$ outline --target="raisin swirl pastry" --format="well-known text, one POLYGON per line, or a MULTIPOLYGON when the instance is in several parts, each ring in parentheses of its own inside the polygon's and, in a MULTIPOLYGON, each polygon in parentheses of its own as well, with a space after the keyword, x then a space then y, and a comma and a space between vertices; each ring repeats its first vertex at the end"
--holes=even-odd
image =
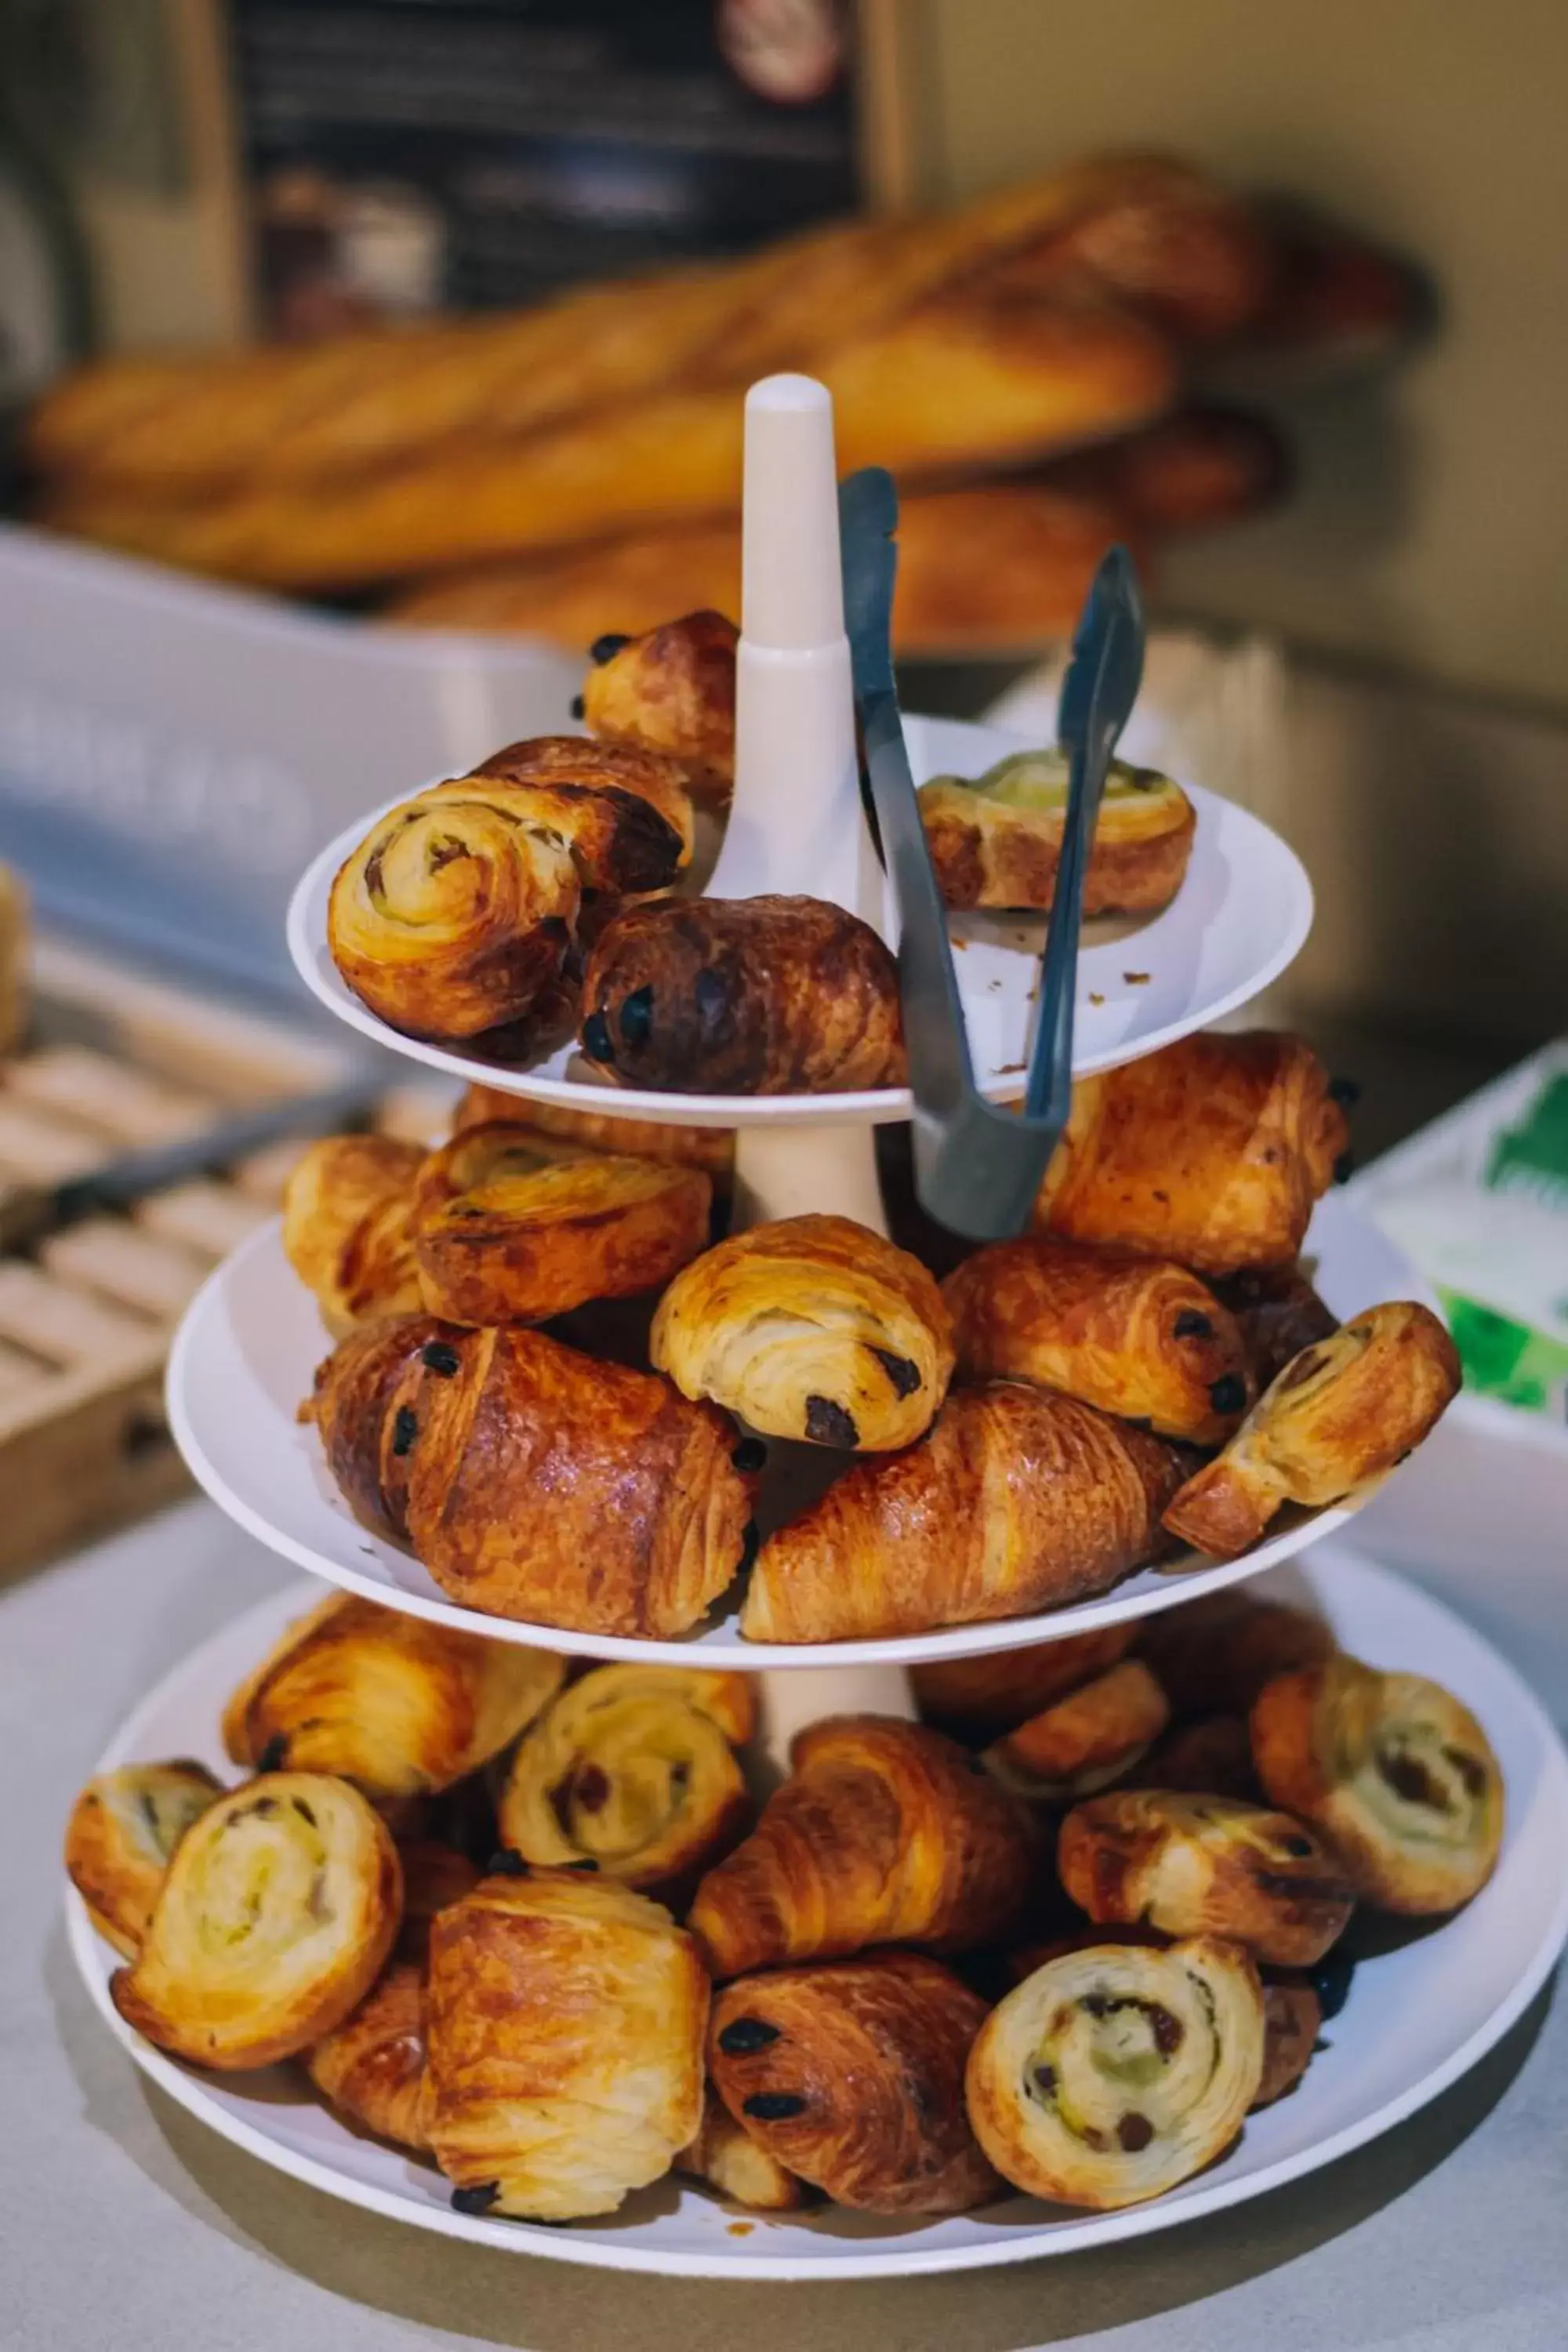
POLYGON ((384 1135, 354 1134, 325 1138, 308 1147, 289 1177, 284 1192, 282 1242, 289 1265, 316 1298, 329 1330, 340 1337, 365 1318, 417 1310, 421 1303, 410 1223, 414 1182, 424 1156, 417 1146, 384 1135))
POLYGON ((1483 1729, 1469 1710, 1441 1685, 1414 1674, 1380 1672, 1342 1654, 1268 1684, 1255 1702, 1250 1725, 1258 1769, 1271 1798, 1298 1812, 1331 1843, 1358 1894, 1383 1909, 1412 1916, 1445 1913, 1469 1900, 1488 1882, 1497 1864, 1504 1824, 1504 1791, 1499 1762, 1483 1729))
POLYGON ((1149 1925, 1170 1936, 1218 1935, 1247 1947, 1259 1960, 1303 1969, 1319 1961, 1342 1931, 1354 1904, 1354 1890, 1337 1858, 1318 1835, 1291 1815, 1210 1796, 1127 1790, 1092 1798, 1068 1814, 1059 1832, 1057 1865, 1065 1892, 1098 1924, 1149 1925))
POLYGON ((791 1776, 767 1802, 752 1834, 701 1880, 688 1919, 717 1979, 779 1963, 842 1955, 891 1941, 956 1953, 1006 1937, 1028 1896, 1037 1858, 1035 1833, 1022 1808, 955 1744, 924 1727, 873 1717, 840 1717, 809 1725, 794 1740, 791 1776))
POLYGON ((548 1652, 494 1642, 383 1607, 353 1594, 335 1592, 291 1627, 226 1704, 222 1722, 225 1748, 235 1763, 257 1769, 337 1773, 376 1801, 436 1793, 460 1780, 506 1747, 555 1695, 564 1676, 564 1660, 548 1652))
POLYGON ((1231 1317, 1197 1276, 1169 1262, 1035 1235, 990 1244, 965 1260, 942 1286, 952 1313, 961 1379, 1013 1378, 1063 1391, 1119 1417, 1142 1422, 1160 1434, 1205 1446, 1218 1444, 1236 1428, 1251 1397, 1242 1338, 1231 1317))
POLYGON ((1035 1223, 1071 1240, 1126 1247, 1190 1266, 1205 1276, 1290 1263, 1298 1256, 1315 1201, 1326 1191, 1349 1136, 1346 1122, 1321 1063, 1303 1040, 1281 1034, 1257 1031, 1194 1035, 1075 1085, 1068 1127, 1048 1166, 1034 1213, 1035 1223))
POLYGON ((110 1994, 122 2018, 158 2046, 194 2063, 226 2071, 258 2067, 300 2053, 342 2022, 369 1990, 392 1948, 403 1909, 402 1874, 394 1841, 366 1799, 344 1780, 316 1773, 285 1772, 250 1781, 218 1800, 201 1815, 176 1846, 140 1953, 110 1979, 110 1994))
POLYGON ((923 1954, 886 1950, 848 1960, 749 1977, 716 1996, 709 2038, 709 2062, 714 2084, 734 2119, 774 2160, 847 2208, 888 2215, 952 2213, 971 2209, 1000 2194, 1002 2185, 977 2144, 964 2108, 964 2067, 985 2013, 984 2003, 951 1970, 923 1954))
MULTIPOLYGON (((1009 755, 974 781, 942 776, 921 786, 918 797, 926 840, 944 900, 951 908, 1049 908, 1053 903, 1065 827, 1069 761, 1063 751, 1055 748, 1009 755)), ((1195 831, 1195 811, 1180 786, 1154 771, 1111 760, 1084 876, 1083 911, 1087 916, 1155 912, 1171 903, 1185 877, 1195 831)))
POLYGON ((525 1100, 487 1084, 470 1083, 460 1098, 453 1118, 453 1132, 496 1121, 522 1127, 535 1138, 542 1152, 562 1142, 605 1154, 626 1151, 636 1157, 697 1168, 708 1174, 717 1195, 728 1196, 733 1171, 735 1131, 731 1129, 623 1118, 525 1100))
POLYGON ((1256 1969, 1238 1945, 1200 1935, 1159 1950, 1134 1945, 1095 1945, 1053 1958, 1004 1999, 981 2027, 967 2064, 969 2115, 981 2147, 1004 2177, 1031 2195, 1105 2211, 1163 2195, 1215 2160, 1235 2137, 1259 2089, 1265 2055, 1265 2004, 1256 1969))
POLYGON ((1159 1515, 1185 1475, 1191 1454, 1058 1392, 995 1381, 952 1393, 926 1437, 903 1453, 858 1461, 814 1505, 769 1536, 758 1556, 740 1622, 748 1639, 798 1643, 923 1633, 936 1626, 1005 1618, 1063 1605, 1104 1591, 1165 1549, 1159 1515))
POLYGON ((700 1171, 623 1155, 604 1156, 559 1145, 542 1150, 526 1129, 498 1123, 468 1128, 426 1159, 415 1189, 413 1252, 424 1306, 434 1314, 468 1325, 542 1321, 595 1299, 630 1297, 660 1287, 708 1244, 711 1199, 710 1181, 700 1171))
POLYGON ((708 1397, 767 1434, 869 1453, 902 1449, 922 1435, 943 1400, 954 1363, 948 1312, 933 1278, 918 1260, 853 1220, 835 1215, 807 1214, 763 1223, 722 1242, 690 1263, 666 1291, 653 1323, 652 1360, 688 1397, 708 1397))
POLYGON ((810 898, 767 895, 748 898, 658 902, 625 909, 604 927, 589 958, 584 985, 583 1051, 593 1065, 622 1084, 666 1091, 751 1095, 858 1090, 903 1084, 905 1063, 896 963, 876 930, 845 909, 810 898))
POLYGON ((184 1759, 170 1762, 127 1766, 95 1777, 79 1795, 68 1823, 64 1852, 65 1866, 98 1932, 124 1958, 132 1958, 141 1948, 173 1853, 190 1826, 223 1792, 222 1784, 201 1764, 184 1759))
POLYGON ((1337 1503, 1360 1483, 1389 1471, 1427 1435, 1460 1386, 1460 1367, 1452 1340, 1438 1318, 1419 1303, 1391 1302, 1359 1315, 1296 1357, 1276 1379, 1221 1454, 1189 1480, 1164 1511, 1164 1526, 1180 1539, 1216 1558, 1233 1557, 1258 1540, 1285 1502, 1313 1507, 1337 1503))
POLYGON ((711 797, 727 799, 733 782, 737 627, 720 612, 700 609, 633 636, 605 635, 595 640, 583 691, 583 718, 592 735, 601 741, 632 745, 674 757, 697 788, 711 797))
POLYGON ((755 1719, 754 1694, 749 1675, 693 1668, 652 1669, 630 1664, 599 1667, 570 1685, 524 1736, 512 1759, 500 1800, 499 1821, 502 1842, 531 1864, 562 1866, 585 1860, 626 1885, 671 1902, 689 1893, 701 1871, 736 1843, 752 1819, 752 1808, 733 1746, 750 1737, 755 1719))
POLYGON ((328 912, 328 946, 341 976, 374 1013, 405 1034, 458 1041, 526 1022, 560 992, 581 904, 581 877, 564 835, 505 803, 504 792, 480 786, 460 796, 419 796, 379 818, 341 868, 331 887, 328 912))
POLYGON ((985 1761, 994 1777, 1030 1803, 1069 1803, 1125 1776, 1168 1725, 1170 1710, 1164 1695, 1146 1666, 1138 1659, 1125 1659, 1095 1680, 1082 1685, 1005 1735, 985 1751, 985 1761))
POLYGON ((458 795, 476 779, 490 780, 531 795, 536 819, 559 830, 572 845, 584 890, 618 895, 666 887, 689 861, 693 845, 693 814, 686 770, 656 747, 588 740, 579 734, 528 739, 504 747, 479 763, 470 776, 437 788, 437 796, 458 795))
POLYGON ((426 2128, 437 2162, 455 2185, 457 2208, 554 2221, 616 2210, 628 2192, 664 2175, 699 2131, 704 2099, 703 2051, 710 1990, 691 1940, 658 1905, 607 1878, 569 1872, 528 1872, 489 1877, 432 1922, 428 1989, 426 2128))

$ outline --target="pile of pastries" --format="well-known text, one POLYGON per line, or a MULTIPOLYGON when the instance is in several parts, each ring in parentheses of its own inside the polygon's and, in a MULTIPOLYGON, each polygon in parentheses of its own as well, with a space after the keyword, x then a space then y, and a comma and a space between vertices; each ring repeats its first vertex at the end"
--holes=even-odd
POLYGON ((931 2217, 988 2205, 1007 2189, 1102 2210, 1158 2196, 1225 2154, 1255 2110, 1295 2089, 1351 1984, 1345 1932, 1360 1906, 1416 1919, 1451 1913, 1485 1885, 1500 1851, 1504 1797, 1496 1755, 1469 1710, 1436 1683, 1340 1654, 1321 1621, 1282 1604, 1228 1593, 1131 1627, 918 1671, 919 1720, 840 1715, 800 1732, 785 1779, 759 1807, 747 1780, 753 1685, 743 1674, 569 1664, 334 1596, 289 1629, 225 1707, 223 1748, 243 1779, 229 1790, 195 1762, 132 1763, 89 1783, 68 1827, 66 1863, 98 1929, 125 1958, 110 1988, 120 2014, 163 2051, 226 2074, 296 2061, 344 2121, 438 2165, 458 2210, 554 2222, 603 2214, 674 2168, 759 2211, 790 2212, 821 2197, 876 2215, 931 2217))
MULTIPOLYGON (((654 1090, 743 1095, 836 1092, 902 1084, 905 1064, 897 964, 878 932, 852 913, 808 896, 691 897, 689 889, 720 838, 733 776, 737 629, 722 614, 704 610, 633 637, 597 642, 580 706, 590 735, 534 738, 503 747, 465 776, 438 782, 378 817, 336 874, 327 908, 327 944, 342 980, 380 1019, 410 1035, 469 1045, 490 1060, 528 1060, 573 1036, 593 1076, 654 1090)), ((979 779, 936 778, 921 791, 927 837, 947 903, 956 908, 1050 908, 1065 826, 1068 772, 1063 754, 1047 750, 1007 758, 979 779)), ((1191 802, 1169 778, 1116 761, 1107 783, 1086 876, 1086 913, 1152 914, 1169 903, 1184 881, 1196 823, 1191 802)))
POLYGON ((1211 394, 1384 357, 1407 339, 1418 311, 1408 274, 1343 233, 1269 211, 1174 158, 1100 158, 988 194, 949 215, 837 222, 742 257, 569 292, 520 313, 338 337, 321 344, 189 357, 140 354, 104 362, 50 390, 29 420, 24 456, 37 484, 36 513, 51 526, 192 570, 302 593, 395 591, 394 610, 418 622, 530 630, 580 646, 608 626, 640 627, 684 601, 732 605, 737 593, 742 386, 777 369, 806 368, 831 388, 845 464, 888 463, 908 494, 902 639, 923 649, 1008 648, 1069 628, 1098 557, 1115 539, 1140 545, 1254 509, 1278 493, 1289 470, 1278 432, 1256 415, 1215 406, 1211 394))
POLYGON ((447 1596, 473 1610, 562 1630, 668 1639, 697 1629, 743 1575, 742 1634, 788 1644, 897 1635, 1048 1610, 1089 1599, 1185 1545, 1219 1559, 1245 1552, 1286 1509, 1330 1505, 1391 1467, 1426 1434, 1459 1384, 1449 1335, 1423 1305, 1392 1301, 1336 1325, 1298 1259, 1313 1205, 1342 1162, 1348 1128, 1337 1088, 1302 1040, 1262 1031, 1195 1036, 1080 1084, 1026 1235, 970 1252, 893 1204, 896 1241, 840 1215, 806 1214, 723 1232, 726 1135, 550 1110, 471 1089, 452 1138, 431 1150, 374 1135, 327 1138, 306 1152, 286 1193, 283 1247, 337 1339, 302 1410, 346 1503, 365 1527, 412 1549, 447 1596), (837 1475, 802 1509, 789 1501, 803 1447, 836 1458, 837 1475))

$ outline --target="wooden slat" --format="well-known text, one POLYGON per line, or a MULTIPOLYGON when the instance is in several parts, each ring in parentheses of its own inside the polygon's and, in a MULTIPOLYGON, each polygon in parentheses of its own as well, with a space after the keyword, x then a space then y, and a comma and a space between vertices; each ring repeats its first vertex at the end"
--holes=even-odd
POLYGON ((0 1171, 12 1181, 48 1187, 101 1166, 105 1154, 103 1140, 84 1127, 34 1108, 0 1090, 0 1171))
POLYGON ((204 1179, 182 1184, 139 1203, 132 1215, 144 1228, 216 1261, 237 1246, 267 1220, 269 1212, 261 1202, 245 1196, 225 1182, 204 1179))
POLYGON ((160 1343, 160 1328, 148 1318, 112 1307, 55 1279, 26 1260, 0 1261, 0 1337, 30 1354, 65 1369, 110 1368, 144 1360, 160 1343))
POLYGON ((47 1239, 39 1247, 39 1262, 55 1278, 158 1321, 173 1325, 210 1271, 209 1259, 122 1218, 107 1216, 85 1221, 47 1239))
POLYGON ((210 1094, 194 1091, 84 1045, 49 1045, 16 1062, 5 1075, 5 1093, 44 1111, 80 1122, 120 1150, 150 1147, 196 1133, 216 1122, 226 1108, 210 1094))

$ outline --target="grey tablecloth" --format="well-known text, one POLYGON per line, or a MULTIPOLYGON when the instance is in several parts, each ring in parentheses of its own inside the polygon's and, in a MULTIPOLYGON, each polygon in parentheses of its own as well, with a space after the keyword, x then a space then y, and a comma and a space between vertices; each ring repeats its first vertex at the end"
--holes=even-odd
MULTIPOLYGON (((542 2352, 729 2352, 732 2350, 1016 2352, 1016 2347, 1092 2345, 1103 2352, 1559 2352, 1568 2341, 1568 2018, 1546 1998, 1474 2075, 1384 2141, 1305 2181, 1223 2217, 1120 2248, 1007 2270, 889 2285, 731 2286, 593 2273, 443 2242, 320 2198, 229 2147, 144 2084, 106 2032, 77 1980, 61 1927, 57 1855, 60 1824, 77 1787, 128 1708, 183 1652, 291 1573, 193 1503, 0 1595, 0 1731, 6 1770, 0 1976, 0 2346, 37 2352, 366 2352, 369 2347, 501 2345, 542 2352)), ((1547 1622, 1541 1583, 1478 1575, 1476 1591, 1457 1597, 1541 1686, 1561 1720, 1568 1707, 1567 1611, 1547 1622)))

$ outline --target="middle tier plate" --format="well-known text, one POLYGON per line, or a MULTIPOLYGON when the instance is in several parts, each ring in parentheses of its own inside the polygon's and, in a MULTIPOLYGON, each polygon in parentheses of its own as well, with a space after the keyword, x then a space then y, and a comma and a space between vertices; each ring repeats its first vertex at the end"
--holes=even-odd
MULTIPOLYGON (((278 1553, 330 1582, 394 1608, 488 1637, 563 1653, 656 1664, 702 1662, 750 1670, 897 1664, 984 1654, 1068 1636, 1154 1612, 1257 1574, 1345 1525, 1370 1489, 1338 1507, 1298 1514, 1242 1558, 1220 1565, 1189 1553, 1129 1578, 1106 1595, 1049 1612, 887 1639, 795 1645, 747 1642, 739 1633, 739 1584, 706 1627, 679 1641, 655 1641, 558 1628, 479 1612, 449 1601, 412 1555, 372 1535, 353 1519, 327 1470, 315 1432, 296 1419, 318 1363, 331 1349, 312 1298, 290 1271, 275 1223, 261 1230, 218 1268, 194 1301, 176 1335, 168 1367, 168 1412, 174 1436, 198 1483, 231 1518, 278 1553)), ((1318 1260, 1318 1285, 1330 1307, 1342 1319, 1384 1298, 1410 1295, 1410 1269, 1390 1244, 1342 1201, 1321 1202, 1306 1247, 1318 1260)), ((765 1491, 757 1515, 764 1535, 781 1514, 765 1491)), ((839 1458, 823 1454, 803 1466, 820 1470, 839 1458)), ((797 1474, 805 1449, 791 1448, 797 1474)))
MULTIPOLYGON (((1295 852, 1256 816, 1216 795, 1187 786, 1198 820, 1188 872, 1172 905, 1149 919, 1088 924, 1079 961, 1074 1067, 1079 1076, 1132 1060, 1221 1019, 1252 1000, 1295 959, 1311 926, 1313 893, 1295 852)), ((318 855, 295 891, 287 925, 290 954, 308 987, 333 1014, 384 1047, 447 1074, 552 1105, 658 1121, 732 1127, 886 1122, 908 1118, 912 1102, 908 1088, 802 1095, 738 1096, 617 1088, 599 1081, 570 1045, 529 1066, 488 1060, 479 1046, 430 1042, 396 1033, 366 1007, 340 977, 327 947, 327 908, 333 877, 379 813, 370 809, 318 855)), ((977 1082, 994 1101, 1018 1097, 1028 1050, 1045 918, 980 913, 954 917, 955 962, 977 1082)), ((904 722, 916 782, 950 772, 974 777, 1007 753, 1035 747, 1027 737, 963 722, 916 717, 904 722)), ((897 928, 889 903, 882 927, 892 940, 897 928)))

